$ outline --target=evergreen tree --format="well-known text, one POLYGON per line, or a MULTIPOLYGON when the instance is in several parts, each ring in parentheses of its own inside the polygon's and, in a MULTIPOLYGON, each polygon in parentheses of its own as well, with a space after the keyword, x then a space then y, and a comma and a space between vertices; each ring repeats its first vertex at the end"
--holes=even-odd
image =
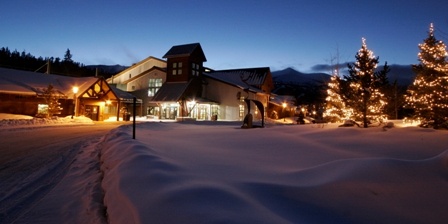
POLYGON ((339 75, 337 71, 337 69, 333 74, 329 83, 328 84, 327 94, 326 101, 326 109, 323 115, 325 120, 329 122, 341 122, 345 119, 349 119, 351 114, 347 111, 349 109, 345 107, 345 103, 344 103, 340 94, 340 85, 339 87, 340 79, 339 75))
POLYGON ((383 109, 386 104, 386 101, 384 95, 381 91, 382 86, 387 85, 387 77, 388 67, 386 62, 383 70, 380 72, 375 72, 380 57, 375 57, 372 51, 370 51, 367 47, 364 37, 362 40, 362 47, 355 56, 356 62, 352 64, 348 64, 349 74, 342 79, 340 85, 343 100, 347 107, 353 109, 353 115, 355 120, 362 120, 365 128, 367 127, 371 120, 378 120, 380 121, 385 118, 383 113, 383 109))
POLYGON ((47 117, 51 117, 55 114, 59 113, 61 110, 60 103, 58 102, 59 98, 57 91, 54 89, 53 85, 49 84, 47 88, 44 89, 43 94, 43 98, 44 98, 46 103, 48 106, 47 117))
POLYGON ((418 54, 418 58, 420 62, 418 65, 413 65, 413 69, 416 74, 416 77, 413 83, 408 89, 406 97, 406 101, 409 107, 413 109, 416 117, 417 118, 422 120, 425 125, 432 120, 434 121, 434 128, 444 127, 448 127, 447 121, 448 117, 448 66, 446 45, 441 41, 439 41, 435 38, 433 25, 431 23, 428 36, 423 43, 419 45, 420 52, 418 54))
POLYGON ((64 60, 63 60, 64 62, 73 63, 72 56, 72 55, 69 49, 67 49, 64 56, 64 60))

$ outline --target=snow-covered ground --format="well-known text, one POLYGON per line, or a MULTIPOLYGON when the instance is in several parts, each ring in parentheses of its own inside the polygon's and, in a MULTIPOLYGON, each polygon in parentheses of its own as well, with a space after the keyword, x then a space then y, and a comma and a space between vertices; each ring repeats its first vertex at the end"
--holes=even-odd
POLYGON ((31 213, 23 216, 40 218, 40 222, 103 223, 106 211, 108 223, 444 223, 448 218, 448 146, 448 131, 408 127, 397 120, 393 128, 372 127, 367 129, 352 127, 340 128, 334 124, 280 125, 269 122, 265 128, 241 129, 241 122, 158 122, 140 122, 136 129, 136 140, 132 139, 132 126, 125 125, 111 131, 99 141, 89 143, 79 155, 62 181, 31 213), (100 169, 95 176, 82 176, 88 171, 100 169))
POLYGON ((31 117, 31 116, 11 114, 0 113, 0 128, 9 129, 16 128, 45 126, 58 125, 72 125, 87 124, 91 124, 94 122, 90 119, 85 117, 75 117, 71 118, 70 116, 64 117, 40 118, 31 117))

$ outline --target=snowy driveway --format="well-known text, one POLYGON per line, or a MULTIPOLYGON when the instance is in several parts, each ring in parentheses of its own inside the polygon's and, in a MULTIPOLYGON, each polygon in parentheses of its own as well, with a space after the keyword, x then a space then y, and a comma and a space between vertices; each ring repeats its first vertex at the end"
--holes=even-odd
POLYGON ((13 222, 29 211, 57 185, 62 179, 78 153, 80 153, 80 149, 89 145, 92 141, 96 141, 110 130, 118 126, 118 123, 99 123, 92 125, 66 126, 54 126, 11 129, 4 129, 0 130, 0 178, 2 186, 0 190, 0 223, 9 223, 13 222))

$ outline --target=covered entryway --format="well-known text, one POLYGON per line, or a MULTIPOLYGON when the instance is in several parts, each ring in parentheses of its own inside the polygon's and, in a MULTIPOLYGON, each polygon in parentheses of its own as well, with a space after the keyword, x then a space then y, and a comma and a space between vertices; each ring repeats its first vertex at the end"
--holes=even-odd
POLYGON ((75 116, 84 116, 89 118, 95 121, 102 121, 110 118, 118 116, 119 112, 118 108, 120 101, 116 94, 112 90, 108 84, 102 79, 97 79, 94 83, 84 88, 79 87, 81 91, 82 90, 76 98, 75 109, 75 116))

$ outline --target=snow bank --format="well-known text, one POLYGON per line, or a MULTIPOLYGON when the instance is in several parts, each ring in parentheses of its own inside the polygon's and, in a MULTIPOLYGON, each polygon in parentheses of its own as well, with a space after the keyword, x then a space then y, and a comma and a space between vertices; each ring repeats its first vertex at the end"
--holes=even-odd
POLYGON ((385 133, 381 127, 365 129, 355 128, 338 128, 330 125, 323 128, 315 128, 311 125, 275 126, 262 129, 245 130, 229 125, 207 125, 172 123, 147 123, 137 126, 137 140, 132 140, 130 126, 119 127, 106 136, 101 158, 104 179, 102 183, 105 193, 105 202, 110 223, 411 223, 442 223, 448 219, 446 196, 448 192, 448 157, 446 132, 415 128, 395 128, 385 133))
POLYGON ((0 113, 0 128, 9 128, 29 126, 57 125, 89 124, 93 124, 93 121, 89 118, 82 116, 71 118, 71 116, 63 117, 40 118, 31 117, 31 116, 22 115, 8 114, 0 113))

